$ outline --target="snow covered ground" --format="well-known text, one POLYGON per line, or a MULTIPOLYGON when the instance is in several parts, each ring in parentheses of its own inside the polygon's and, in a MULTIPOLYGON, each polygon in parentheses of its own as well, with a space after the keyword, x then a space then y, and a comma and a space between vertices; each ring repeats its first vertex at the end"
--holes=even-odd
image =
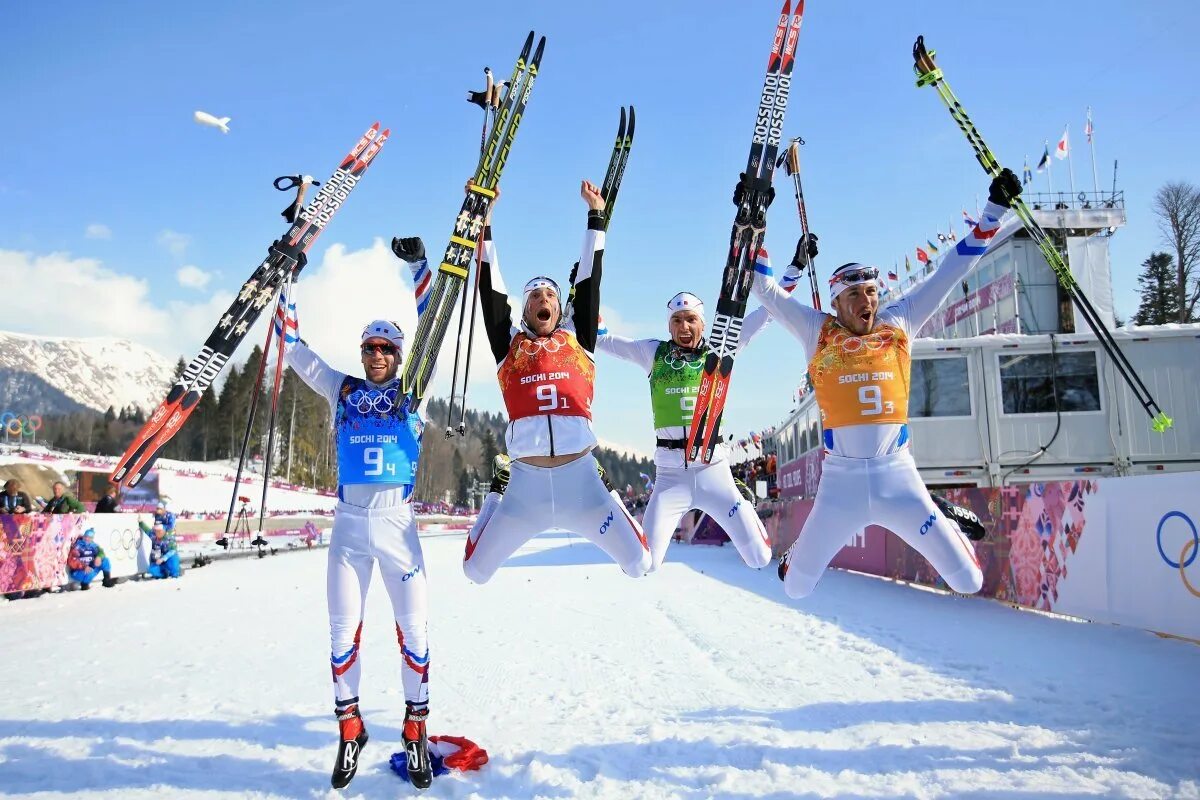
MULTIPOLYGON (((432 588, 432 733, 466 735, 489 750, 492 760, 481 772, 438 778, 427 797, 665 798, 752 797, 1066 798, 1091 796, 1200 798, 1200 752, 1196 748, 1200 646, 1133 630, 1069 621, 844 573, 830 573, 807 601, 787 601, 771 570, 749 571, 730 548, 676 546, 662 573, 633 582, 579 538, 545 537, 525 548, 485 587, 470 585, 461 574, 462 533, 442 533, 424 539, 432 588)), ((9 680, 0 701, 0 797, 337 798, 327 783, 334 752, 324 600, 324 550, 218 563, 174 581, 134 584, 0 604, 0 667, 9 680)), ((371 736, 358 777, 341 797, 401 797, 415 792, 388 771, 387 758, 398 747, 403 710, 397 649, 386 594, 375 582, 363 635, 363 708, 371 736)))

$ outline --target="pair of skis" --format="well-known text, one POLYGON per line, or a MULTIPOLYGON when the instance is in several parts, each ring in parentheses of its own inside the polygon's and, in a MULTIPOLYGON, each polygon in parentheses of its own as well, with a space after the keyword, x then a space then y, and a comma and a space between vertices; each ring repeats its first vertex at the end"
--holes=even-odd
POLYGON ((530 59, 535 34, 531 30, 516 62, 512 76, 506 85, 498 114, 476 168, 470 188, 459 212, 425 311, 419 319, 413 347, 405 366, 401 381, 405 411, 416 411, 426 394, 448 326, 477 250, 486 218, 536 79, 545 44, 545 37, 541 38, 530 59))
MULTIPOLYGON (((1152 428, 1160 434, 1172 426, 1173 421, 1156 403, 1133 366, 1118 345, 1091 303, 1075 280, 1057 247, 1037 221, 1023 200, 1018 196, 1012 203, 1012 208, 1056 275, 1060 283, 1082 315, 1129 388, 1151 419, 1152 428)), ((929 85, 934 87, 955 121, 966 137, 985 172, 993 178, 1002 171, 1002 167, 946 82, 942 70, 937 67, 933 59, 935 52, 925 48, 923 37, 918 36, 913 48, 914 66, 918 87, 929 85)))
POLYGON ((149 472, 164 446, 179 430, 198 404, 204 391, 215 379, 265 308, 273 304, 282 283, 294 275, 300 254, 307 252, 355 187, 389 137, 390 131, 374 123, 348 153, 308 207, 302 210, 284 236, 271 245, 267 258, 257 267, 205 342, 199 354, 195 356, 127 448, 110 477, 114 483, 135 487, 149 472))
POLYGON ((737 209, 707 354, 685 455, 686 460, 710 461, 720 440, 719 431, 753 276, 754 263, 765 234, 767 208, 773 196, 771 186, 790 90, 791 76, 805 1, 798 0, 793 14, 789 0, 785 0, 776 29, 762 91, 747 166, 735 191, 734 200, 737 209))

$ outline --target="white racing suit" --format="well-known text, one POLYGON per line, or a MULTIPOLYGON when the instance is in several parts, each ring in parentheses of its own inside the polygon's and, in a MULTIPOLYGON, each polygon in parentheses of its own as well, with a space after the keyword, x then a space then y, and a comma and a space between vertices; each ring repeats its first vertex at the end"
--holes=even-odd
POLYGON ((859 338, 837 324, 832 316, 803 305, 787 295, 770 276, 770 267, 758 266, 753 290, 768 312, 798 339, 807 355, 808 372, 816 387, 823 420, 824 463, 814 507, 786 558, 785 592, 794 599, 810 594, 831 560, 851 536, 873 523, 886 527, 925 556, 953 591, 973 594, 982 588, 983 576, 971 544, 956 524, 946 519, 934 503, 922 481, 910 451, 907 412, 909 372, 908 341, 979 262, 1007 209, 989 202, 976 229, 957 243, 935 272, 900 299, 879 308, 873 331, 859 338))

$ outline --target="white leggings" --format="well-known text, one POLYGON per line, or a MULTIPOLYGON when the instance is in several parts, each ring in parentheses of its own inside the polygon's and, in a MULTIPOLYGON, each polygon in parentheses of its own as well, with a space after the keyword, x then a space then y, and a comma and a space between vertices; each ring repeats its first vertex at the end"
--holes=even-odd
POLYGON ((490 495, 467 539, 463 567, 466 577, 477 583, 485 583, 520 546, 536 535, 554 530, 563 530, 577 533, 597 545, 633 578, 643 576, 650 567, 649 549, 641 528, 621 502, 610 494, 599 477, 595 458, 588 454, 569 463, 551 468, 535 467, 519 461, 512 461, 510 482, 501 502, 498 495, 490 495))
POLYGON ((804 597, 811 592, 831 560, 852 535, 872 524, 884 527, 896 534, 925 557, 954 591, 966 594, 978 592, 982 588, 983 578, 973 547, 957 525, 947 520, 936 507, 923 483, 910 451, 906 449, 893 454, 859 460, 826 453, 814 506, 788 556, 788 568, 784 583, 785 592, 792 598, 804 597))
POLYGON ((398 642, 402 657, 402 681, 406 702, 425 703, 428 698, 427 585, 423 556, 411 505, 382 509, 368 509, 339 503, 336 509, 328 556, 327 595, 331 637, 331 663, 336 701, 340 706, 357 700, 360 677, 359 646, 367 592, 376 560, 392 603, 398 642))
POLYGON ((652 555, 651 571, 658 569, 663 562, 671 539, 683 516, 691 509, 699 509, 713 519, 728 535, 746 564, 759 569, 770 562, 771 550, 764 526, 757 516, 753 504, 743 498, 734 483, 728 464, 724 461, 705 465, 697 462, 687 468, 658 466, 654 486, 643 520, 652 555))

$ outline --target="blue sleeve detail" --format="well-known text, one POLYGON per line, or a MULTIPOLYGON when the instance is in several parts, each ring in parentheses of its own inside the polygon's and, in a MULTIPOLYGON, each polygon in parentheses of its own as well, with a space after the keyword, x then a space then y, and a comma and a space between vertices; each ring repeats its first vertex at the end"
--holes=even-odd
POLYGON ((980 246, 971 246, 966 238, 962 238, 956 245, 956 250, 959 255, 971 257, 972 256, 979 256, 984 254, 988 248, 987 244, 980 246))
POLYGON ((773 276, 773 271, 769 263, 766 263, 756 260, 754 270, 756 272, 768 276, 773 276))

